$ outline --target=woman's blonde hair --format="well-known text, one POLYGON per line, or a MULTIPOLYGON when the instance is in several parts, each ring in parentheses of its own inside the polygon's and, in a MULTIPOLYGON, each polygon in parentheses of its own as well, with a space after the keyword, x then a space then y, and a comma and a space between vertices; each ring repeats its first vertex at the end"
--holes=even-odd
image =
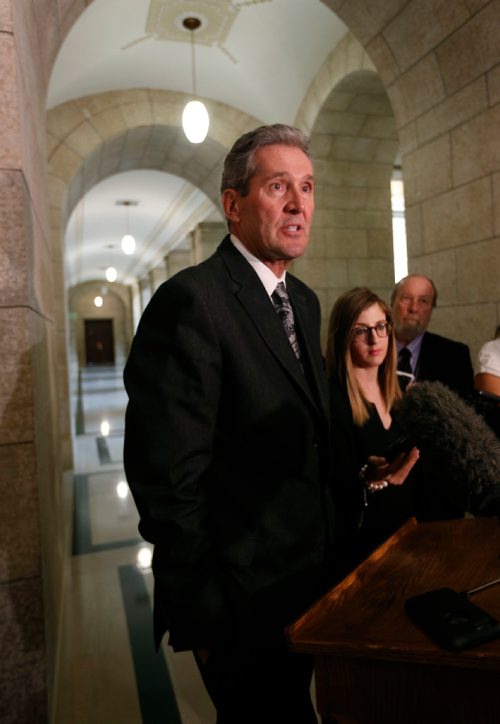
POLYGON ((365 287, 357 287, 340 296, 333 306, 329 321, 326 355, 326 372, 346 388, 352 411, 354 423, 361 427, 369 418, 369 403, 363 395, 354 375, 350 349, 353 327, 360 314, 366 309, 374 304, 378 304, 382 309, 391 327, 388 337, 388 349, 387 354, 378 371, 378 379, 384 401, 389 411, 395 402, 402 397, 397 378, 397 354, 391 314, 389 307, 377 294, 365 287))

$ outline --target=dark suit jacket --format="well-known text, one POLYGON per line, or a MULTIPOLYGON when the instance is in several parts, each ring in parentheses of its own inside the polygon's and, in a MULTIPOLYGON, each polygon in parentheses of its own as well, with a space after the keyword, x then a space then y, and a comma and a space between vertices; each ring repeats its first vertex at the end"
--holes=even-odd
POLYGON ((464 344, 430 332, 424 332, 416 374, 416 380, 439 381, 464 396, 473 389, 473 379, 474 375, 469 348, 464 344))
POLYGON ((141 535, 155 545, 153 567, 155 582, 155 628, 157 645, 167 628, 174 649, 202 648, 238 641, 238 645, 269 645, 270 639, 319 594, 330 516, 327 487, 328 441, 328 395, 319 340, 319 302, 311 290, 292 275, 287 275, 287 286, 295 314, 306 375, 300 368, 267 293, 254 270, 226 237, 212 258, 171 278, 158 289, 142 316, 123 375, 129 399, 126 417, 124 461, 127 477, 139 511, 141 535))

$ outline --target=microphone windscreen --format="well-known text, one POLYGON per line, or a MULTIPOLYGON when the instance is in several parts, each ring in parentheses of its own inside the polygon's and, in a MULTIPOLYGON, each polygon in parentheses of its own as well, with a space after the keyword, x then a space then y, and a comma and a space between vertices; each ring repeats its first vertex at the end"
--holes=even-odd
POLYGON ((459 480, 465 484, 471 493, 481 493, 484 488, 500 484, 500 442, 482 417, 455 393, 440 382, 423 381, 411 385, 397 406, 399 422, 407 435, 420 450, 422 457, 426 456, 438 461, 441 470, 445 467, 451 478, 459 480))

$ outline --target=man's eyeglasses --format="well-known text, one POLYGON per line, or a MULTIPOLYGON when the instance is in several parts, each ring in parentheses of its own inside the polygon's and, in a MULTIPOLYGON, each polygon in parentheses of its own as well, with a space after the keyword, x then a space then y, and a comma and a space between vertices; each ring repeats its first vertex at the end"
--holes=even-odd
POLYGON ((378 337, 383 338, 388 336, 392 328, 391 323, 387 322, 380 322, 373 326, 357 326, 352 328, 352 336, 354 340, 368 342, 371 337, 371 332, 375 331, 378 337))

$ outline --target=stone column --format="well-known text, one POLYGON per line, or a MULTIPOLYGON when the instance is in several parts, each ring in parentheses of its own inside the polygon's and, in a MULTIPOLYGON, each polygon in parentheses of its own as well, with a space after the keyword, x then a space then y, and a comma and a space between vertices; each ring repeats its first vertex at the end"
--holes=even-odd
POLYGON ((197 226, 192 235, 193 243, 193 251, 194 263, 197 264, 211 256, 221 241, 228 232, 225 222, 203 222, 197 226))
POLYGON ((175 274, 183 269, 192 265, 192 250, 179 250, 175 249, 169 253, 166 259, 168 278, 172 277, 175 274))

